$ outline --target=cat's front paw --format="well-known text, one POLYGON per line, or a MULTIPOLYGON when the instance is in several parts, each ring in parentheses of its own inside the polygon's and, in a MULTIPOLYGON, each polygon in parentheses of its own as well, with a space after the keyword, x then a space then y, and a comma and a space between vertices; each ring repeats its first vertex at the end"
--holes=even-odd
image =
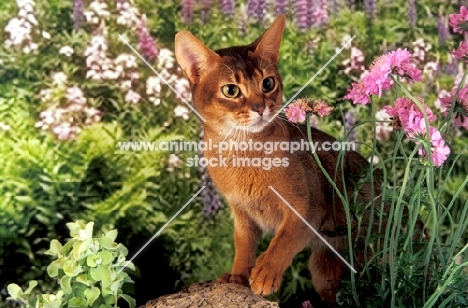
POLYGON ((220 283, 232 283, 242 285, 248 287, 249 287, 249 282, 247 278, 247 277, 240 275, 233 275, 229 273, 225 273, 215 282, 220 283))
POLYGON ((255 267, 254 267, 250 276, 249 280, 251 289, 255 294, 265 296, 269 295, 275 292, 279 289, 282 277, 282 271, 278 271, 272 266, 270 266, 266 263, 262 262, 255 267))

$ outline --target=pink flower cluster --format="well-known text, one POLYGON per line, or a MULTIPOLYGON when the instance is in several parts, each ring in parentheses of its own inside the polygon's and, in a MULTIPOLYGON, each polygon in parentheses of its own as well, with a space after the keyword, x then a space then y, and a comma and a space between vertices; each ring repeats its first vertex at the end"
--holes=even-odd
POLYGON ((352 100, 356 104, 366 104, 370 102, 369 97, 372 95, 377 95, 380 97, 383 91, 391 88, 393 84, 390 74, 397 75, 406 79, 411 83, 414 81, 421 81, 422 72, 411 62, 411 54, 405 49, 398 49, 376 59, 365 76, 357 83, 353 83, 352 88, 348 90, 348 94, 343 98, 352 100))
MULTIPOLYGON (((459 14, 449 14, 449 24, 453 29, 454 32, 462 34, 468 32, 468 11, 465 6, 461 6, 459 14)), ((461 41, 458 49, 454 49, 452 52, 455 58, 468 62, 468 41, 461 41)))
POLYGON ((292 122, 304 122, 306 118, 306 113, 309 112, 317 115, 321 117, 329 115, 333 109, 333 107, 328 106, 326 102, 322 100, 313 101, 309 99, 305 98, 306 99, 299 99, 292 102, 285 110, 286 117, 292 122))
POLYGON ((449 14, 449 25, 453 28, 454 32, 462 34, 467 31, 468 31, 468 11, 466 7, 465 6, 461 6, 459 14, 449 14))
POLYGON ((73 140, 81 131, 83 126, 89 126, 100 121, 102 114, 97 108, 87 106, 87 99, 79 86, 71 86, 67 85, 67 76, 62 72, 53 74, 53 83, 51 88, 43 89, 40 93, 41 101, 50 107, 48 109, 40 113, 40 119, 35 126, 39 127, 43 130, 49 130, 56 135, 59 140, 73 140))
POLYGON ((450 93, 450 95, 446 97, 439 97, 439 98, 444 116, 448 116, 449 113, 452 107, 452 103, 454 100, 456 94, 457 97, 454 103, 453 109, 454 121, 455 125, 459 127, 463 127, 468 130, 468 88, 466 87, 461 88, 457 95, 457 87, 454 87, 450 93))
MULTIPOLYGON (((435 166, 441 166, 450 153, 450 149, 445 143, 440 133, 436 128, 429 126, 430 144, 427 144, 427 131, 423 113, 419 108, 410 98, 403 97, 396 99, 394 107, 386 106, 384 108, 389 115, 393 117, 393 126, 397 129, 404 129, 408 138, 412 140, 417 144, 423 144, 418 150, 418 154, 426 158, 428 157, 428 148, 431 152, 432 161, 435 166)), ((430 109, 430 108, 426 106, 422 98, 417 98, 417 99, 423 107, 429 124, 435 121, 436 117, 430 109)))

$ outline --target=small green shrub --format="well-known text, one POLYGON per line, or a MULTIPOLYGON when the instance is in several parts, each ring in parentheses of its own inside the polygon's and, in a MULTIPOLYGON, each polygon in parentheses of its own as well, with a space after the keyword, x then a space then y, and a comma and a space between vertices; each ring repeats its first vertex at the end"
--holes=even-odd
POLYGON ((51 240, 50 249, 44 253, 58 258, 47 267, 47 274, 58 281, 60 288, 56 294, 42 294, 32 297, 32 291, 37 284, 35 280, 29 282, 29 287, 24 291, 16 284, 8 284, 8 292, 12 296, 8 299, 18 300, 28 307, 97 307, 101 308, 118 307, 117 303, 120 298, 124 299, 131 307, 135 307, 135 300, 130 296, 123 293, 122 288, 125 284, 134 282, 123 269, 128 268, 135 271, 134 265, 125 259, 128 251, 124 245, 115 243, 118 230, 111 230, 99 237, 93 237, 94 222, 86 224, 80 222, 67 223, 72 238, 63 246, 58 240, 51 240))

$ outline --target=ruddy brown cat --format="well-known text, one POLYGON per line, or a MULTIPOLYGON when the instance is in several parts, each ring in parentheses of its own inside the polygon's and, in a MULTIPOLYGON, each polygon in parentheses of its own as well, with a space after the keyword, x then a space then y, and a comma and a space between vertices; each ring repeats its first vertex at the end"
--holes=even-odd
MULTIPOLYGON (((233 149, 220 153, 227 158, 228 166, 208 165, 208 170, 217 187, 227 200, 233 212, 235 227, 235 257, 231 273, 222 275, 217 281, 249 285, 255 294, 268 295, 278 290, 283 274, 295 255, 306 247, 310 247, 311 253, 309 264, 314 287, 326 302, 335 302, 336 292, 345 265, 300 219, 268 186, 272 187, 340 252, 342 240, 337 231, 347 227, 343 206, 329 182, 323 175, 310 152, 305 150, 296 152, 278 151, 268 154, 263 151, 233 149), (234 165, 234 160, 238 157, 250 159, 279 158, 288 162, 287 166, 280 164, 269 169, 234 165), (262 231, 275 234, 268 248, 256 259, 256 246, 262 231)), ((191 84, 194 107, 206 121, 203 125, 205 141, 212 140, 213 144, 228 140, 239 142, 251 139, 256 142, 299 142, 307 139, 305 127, 294 124, 280 117, 273 117, 282 106, 283 87, 278 68, 279 51, 286 20, 284 15, 279 15, 268 30, 251 45, 233 47, 212 51, 188 31, 179 32, 175 39, 175 50, 178 63, 191 84)), ((337 187, 351 198, 353 176, 357 177, 368 163, 361 155, 352 151, 346 153, 343 164, 346 190, 343 185, 341 170, 337 167, 338 153, 334 151, 319 151, 318 155, 327 172, 337 180, 337 187)), ((312 139, 320 143, 336 141, 332 137, 312 127, 312 139)), ((363 203, 371 200, 370 185, 364 185, 359 194, 363 203)), ((206 158, 220 156, 219 150, 215 148, 204 152, 206 158)))

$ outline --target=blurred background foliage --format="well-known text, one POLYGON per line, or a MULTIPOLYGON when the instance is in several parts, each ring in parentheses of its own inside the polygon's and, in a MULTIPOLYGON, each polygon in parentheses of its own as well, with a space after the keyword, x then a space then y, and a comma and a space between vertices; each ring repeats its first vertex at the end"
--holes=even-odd
MULTIPOLYGON (((439 107, 437 97, 444 91, 450 91, 463 72, 463 66, 452 58, 450 52, 463 37, 452 33, 448 26, 448 14, 459 10, 461 1, 347 0, 236 1, 232 0, 168 1, 134 0, 76 1, 7 1, 0 4, 0 71, 0 305, 5 306, 5 286, 12 282, 23 284, 32 279, 40 280, 41 292, 49 292, 54 284, 46 278, 45 269, 50 260, 44 253, 53 238, 63 242, 67 237, 65 223, 79 219, 94 221, 96 230, 119 229, 118 241, 129 247, 131 257, 203 184, 208 186, 165 230, 162 236, 134 261, 142 276, 135 286, 139 303, 179 289, 197 281, 213 279, 230 270, 234 252, 232 217, 203 169, 186 167, 185 160, 199 153, 176 151, 121 151, 116 144, 120 141, 142 141, 199 140, 201 131, 200 121, 154 72, 146 66, 118 36, 123 36, 189 101, 188 86, 178 70, 173 55, 173 41, 176 31, 189 30, 213 49, 253 42, 271 23, 276 13, 285 11, 288 21, 281 48, 280 70, 283 76, 285 101, 289 100, 352 36, 356 36, 352 43, 301 92, 299 97, 321 98, 336 106, 333 116, 315 121, 315 126, 335 136, 370 144, 372 129, 369 106, 357 106, 342 100, 352 81, 356 81, 378 55, 400 47, 410 49, 419 68, 424 70, 424 82, 411 85, 410 89, 436 111, 439 107), (13 45, 7 43, 14 31, 19 31, 30 24, 30 38, 13 45), (96 66, 96 59, 109 62, 108 67, 96 66), (13 18, 23 22, 18 25, 10 25, 13 18), (36 21, 27 18, 31 13, 36 21)), ((293 308, 310 297, 310 278, 306 267, 307 255, 299 254, 285 275, 280 292, 271 298, 293 308)), ((468 172, 468 158, 463 152, 440 196, 441 203, 448 204, 468 172)), ((459 155, 468 143, 468 132, 453 129, 447 137, 454 153, 459 155)), ((392 153, 396 138, 382 123, 377 149, 379 153, 392 153)), ((459 221, 468 193, 465 189, 454 203, 452 219, 459 221)), ((376 101, 376 110, 393 101, 394 97, 387 94, 376 101)), ((400 178, 404 167, 389 168, 392 177, 400 178)), ((362 145, 358 150, 368 157, 372 153, 368 146, 362 145)), ((440 236, 449 238, 451 230, 448 226, 440 236)), ((258 249, 264 251, 268 242, 266 237, 258 249)))

